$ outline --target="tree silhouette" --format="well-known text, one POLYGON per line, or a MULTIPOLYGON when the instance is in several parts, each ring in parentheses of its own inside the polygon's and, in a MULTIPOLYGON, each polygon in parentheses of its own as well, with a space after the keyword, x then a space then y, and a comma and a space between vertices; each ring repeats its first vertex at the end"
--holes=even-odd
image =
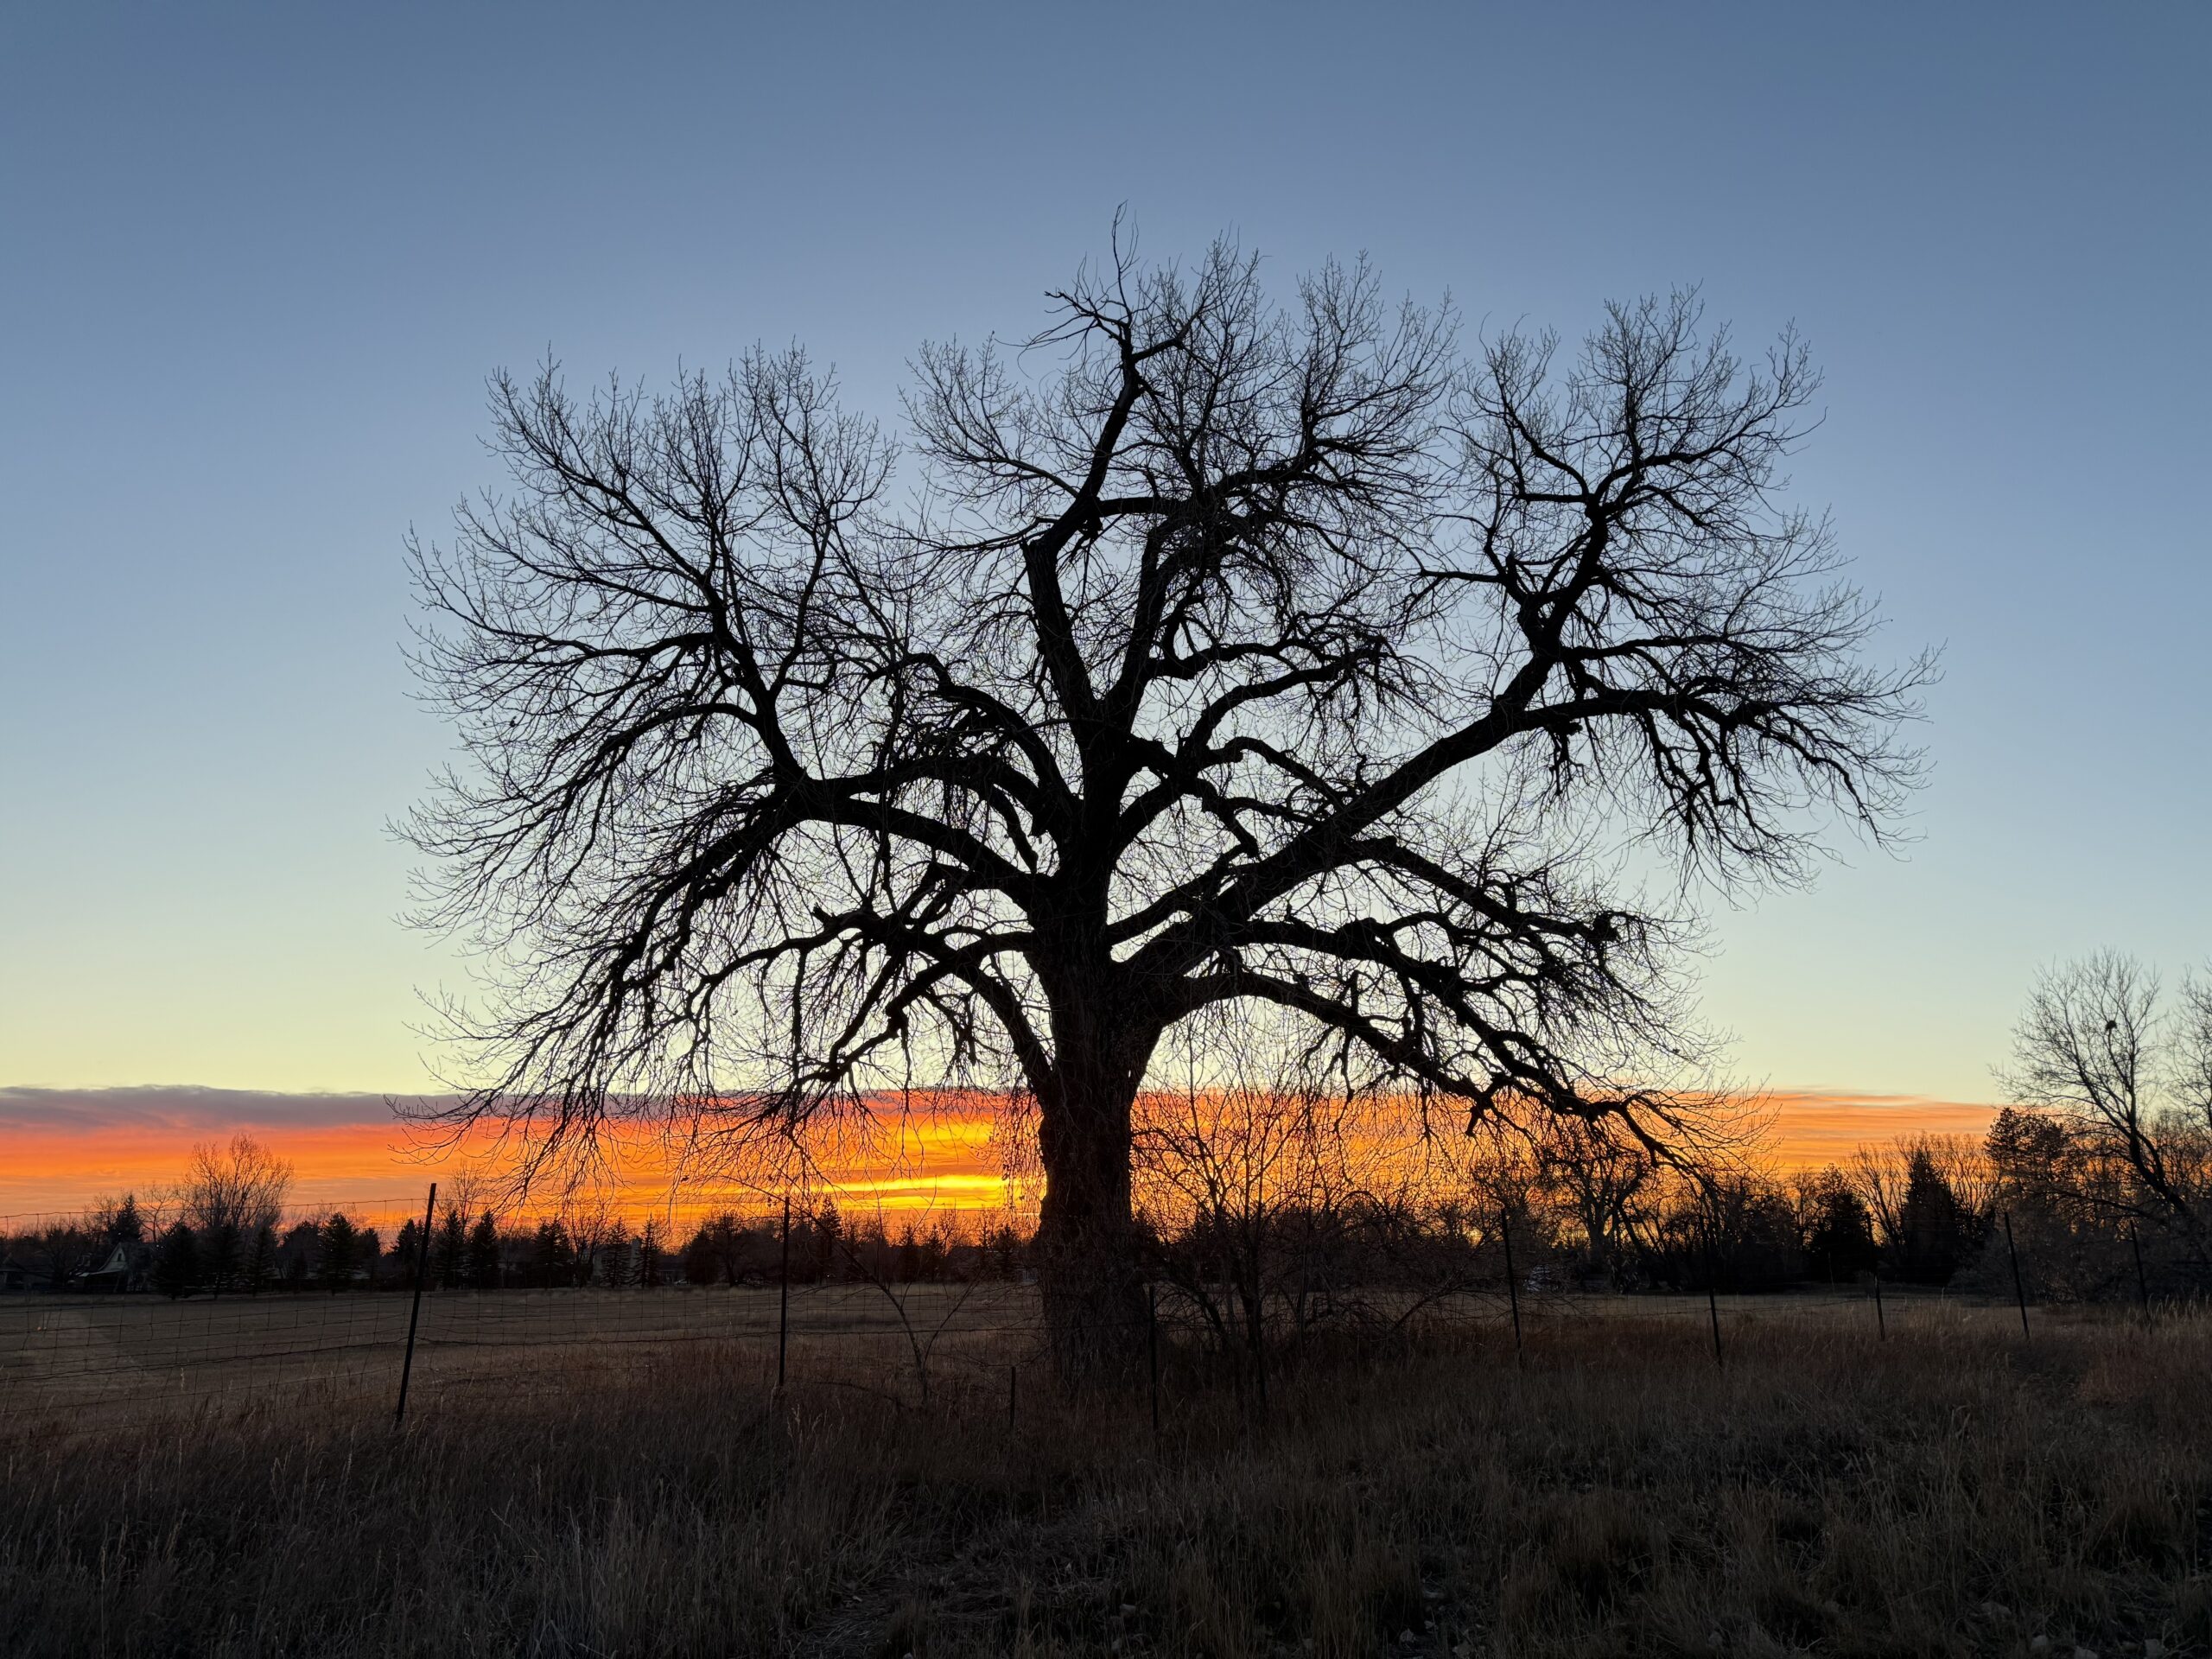
POLYGON ((533 1281, 541 1287, 563 1287, 572 1282, 575 1259, 566 1230, 557 1219, 539 1224, 531 1245, 531 1266, 533 1281))
POLYGON ((2191 976, 2182 983, 2179 1009, 2164 1011, 2158 977, 2130 957, 2106 950, 2039 973, 2016 1030, 2012 1063, 1998 1075, 2015 1099, 2054 1111, 2071 1132, 2122 1165, 2129 1176, 2119 1202, 2128 1213, 2165 1232, 2190 1260, 2199 1281, 2212 1275, 2212 1181, 2207 1179, 2202 1147, 2212 1128, 2212 980, 2191 976))
POLYGON ((198 1281, 200 1269, 198 1245, 191 1228, 181 1222, 172 1224, 161 1236, 155 1252, 151 1279, 156 1291, 173 1300, 187 1295, 198 1281))
POLYGON ((488 1211, 481 1215, 468 1234, 466 1263, 468 1284, 477 1290, 499 1288, 502 1279, 500 1240, 494 1218, 488 1211))
POLYGON ((459 1205, 448 1205, 432 1235, 429 1245, 430 1275, 432 1281, 442 1289, 456 1289, 462 1285, 467 1271, 468 1243, 468 1223, 459 1205))
POLYGON ((264 1224, 257 1228, 246 1255, 245 1286, 252 1294, 257 1294, 270 1282, 276 1270, 279 1247, 273 1225, 264 1224))
POLYGON ((1909 1282, 1946 1285, 1968 1256, 1975 1243, 1975 1220, 1928 1151, 1921 1150, 1911 1158, 1899 1210, 1898 1274, 1909 1282))
POLYGON ((224 1147, 210 1143, 195 1146, 185 1179, 176 1192, 185 1219, 204 1239, 227 1227, 233 1240, 249 1240, 260 1227, 276 1225, 293 1179, 292 1166, 242 1132, 224 1147))
POLYGON ((1878 1267, 1879 1255, 1872 1219, 1866 1204, 1840 1170, 1832 1165, 1804 1182, 1801 1192, 1804 1225, 1803 1251, 1808 1268, 1832 1281, 1846 1280, 1878 1267))
POLYGON ((220 1220, 199 1230, 199 1267, 214 1294, 219 1297, 225 1289, 230 1287, 244 1268, 249 1239, 234 1222, 220 1220))
POLYGON ((474 931, 501 976, 481 1007, 450 1008, 471 1086, 459 1103, 419 1109, 448 1133, 491 1119, 522 1135, 527 1176, 592 1154, 610 1121, 681 1119, 689 1145, 734 1154, 918 1082, 1014 1087, 1033 1101, 1045 1186, 1035 1255, 1059 1363, 1081 1375, 1126 1365, 1143 1306, 1129 1168, 1131 1109, 1167 1030, 1260 1002, 1287 1011, 1342 1081, 1478 1119, 1501 1110, 1573 1117, 1656 1147, 1678 1143, 1690 1115, 1672 1081, 1699 1056, 1675 962, 1687 919, 1618 874, 1622 848, 1655 849, 1719 887, 1802 874, 1821 817, 1835 810, 1879 837, 1915 765, 1893 736, 1928 664, 1885 672, 1859 660, 1872 612, 1843 582, 1827 525, 1785 504, 1777 466, 1804 430, 1816 379, 1794 337, 1747 368, 1688 296, 1611 308, 1572 367, 1555 367, 1554 341, 1510 334, 1463 353, 1449 314, 1388 304, 1367 267, 1326 267, 1274 303, 1251 257, 1219 245, 1191 270, 1140 265, 1117 243, 1112 260, 1054 296, 1054 321, 1018 353, 925 346, 907 404, 912 488, 893 493, 893 447, 793 350, 648 398, 617 385, 579 401, 555 372, 492 383, 493 435, 514 493, 462 507, 451 546, 409 542, 429 624, 417 667, 458 723, 467 758, 410 825, 429 856, 423 918, 474 931))
POLYGON ((102 1236, 111 1243, 133 1247, 142 1244, 146 1239, 147 1223, 133 1193, 127 1192, 119 1202, 102 1198, 95 1202, 94 1225, 102 1236))
POLYGON ((334 1294, 349 1287, 357 1261, 359 1236, 352 1220, 341 1212, 334 1211, 321 1227, 317 1241, 317 1274, 325 1287, 334 1294))

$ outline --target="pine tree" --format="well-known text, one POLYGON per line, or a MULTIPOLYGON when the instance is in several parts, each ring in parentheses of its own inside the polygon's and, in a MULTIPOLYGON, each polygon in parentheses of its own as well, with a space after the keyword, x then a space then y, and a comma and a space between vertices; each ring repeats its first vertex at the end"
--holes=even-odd
POLYGON ((356 1232, 350 1220, 341 1212, 334 1212, 321 1230, 319 1243, 319 1276, 326 1288, 334 1294, 348 1286, 355 1262, 356 1232))
POLYGON ((223 1219, 207 1228, 199 1237, 200 1269, 216 1297, 232 1285, 243 1265, 243 1241, 237 1224, 223 1219))
POLYGON ((197 1241, 191 1229, 181 1222, 172 1225, 162 1237, 156 1253, 153 1272, 154 1287, 172 1300, 189 1294, 199 1279, 199 1255, 197 1241))
POLYGON ((478 1290, 499 1288, 502 1279, 500 1243, 493 1217, 487 1211, 482 1215, 468 1235, 466 1268, 468 1283, 478 1290))
POLYGON ((632 1287, 639 1283, 639 1275, 638 1248, 625 1229, 618 1225, 603 1247, 601 1253, 606 1285, 613 1288, 632 1287))
POLYGON ((467 1237, 467 1224, 457 1206, 449 1205, 441 1218, 431 1243, 431 1281, 444 1290, 460 1288, 466 1271, 467 1237))
POLYGON ((681 1270, 686 1284, 702 1287, 715 1284, 720 1276, 721 1264, 708 1229, 702 1226, 695 1232, 682 1254, 681 1270))
POLYGON ((250 1293, 257 1294, 272 1281, 276 1271, 279 1248, 273 1227, 264 1224, 257 1229, 248 1254, 245 1277, 246 1287, 250 1293))
POLYGON ((640 1284, 646 1288, 659 1287, 664 1281, 663 1262, 664 1248, 657 1218, 647 1217, 638 1240, 639 1277, 640 1284))
POLYGON ((1868 1208, 1840 1171, 1831 1166, 1803 1185, 1806 1217, 1804 1250, 1808 1269, 1834 1281, 1847 1281, 1877 1266, 1879 1254, 1868 1208))
POLYGON ((572 1254, 565 1230, 558 1221, 550 1221, 539 1224, 533 1242, 532 1255, 533 1278, 540 1287, 551 1287, 567 1283, 573 1267, 572 1254))
POLYGON ((1905 1192, 1898 1210, 1903 1254, 1900 1275, 1910 1282, 1946 1285, 1969 1253, 1971 1224, 1953 1188, 1925 1150, 1916 1152, 1909 1166, 1905 1192))
POLYGON ((312 1275, 314 1264, 321 1252, 321 1227, 314 1221, 302 1221, 292 1226, 283 1236, 280 1249, 283 1279, 289 1289, 302 1290, 312 1275))
POLYGON ((126 1193, 123 1199, 104 1216, 105 1235, 112 1243, 127 1246, 136 1246, 144 1242, 146 1228, 143 1215, 136 1203, 134 1193, 126 1193))

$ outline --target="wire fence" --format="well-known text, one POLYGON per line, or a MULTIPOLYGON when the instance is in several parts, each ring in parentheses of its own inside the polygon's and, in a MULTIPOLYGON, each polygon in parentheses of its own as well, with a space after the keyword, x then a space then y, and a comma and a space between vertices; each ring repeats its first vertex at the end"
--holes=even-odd
MULTIPOLYGON (((372 1413, 470 1395, 494 1401, 633 1382, 657 1363, 711 1363, 737 1387, 859 1389, 899 1408, 925 1404, 1015 1414, 1024 1388, 1052 1382, 1052 1351, 1039 1291, 1003 1257, 972 1243, 928 1277, 905 1282, 887 1272, 794 1274, 788 1211, 779 1254, 748 1283, 681 1283, 675 1257, 647 1263, 634 1236, 613 1233, 626 1267, 585 1262, 575 1282, 535 1282, 512 1248, 486 1287, 459 1288, 452 1263, 440 1279, 420 1210, 389 1200, 318 1207, 386 1242, 410 1240, 408 1252, 369 1250, 366 1268, 333 1279, 257 1271, 166 1296, 149 1290, 143 1249, 134 1269, 103 1278, 96 1251, 70 1276, 54 1268, 43 1287, 0 1284, 0 1424, 98 1425, 208 1405, 372 1413)), ((1753 1332, 1794 1325, 1820 1338, 1875 1342, 1940 1331, 1995 1332, 2025 1343, 2057 1310, 2037 1307, 2007 1231, 2011 1296, 1894 1284, 1877 1277, 1753 1294, 1606 1293, 1576 1287, 1553 1262, 1516 1272, 1510 1239, 1489 1277, 1436 1286, 1381 1283, 1273 1291, 1254 1309, 1227 1279, 1147 1286, 1143 1318, 1100 1337, 1143 1357, 1158 1417, 1164 1357, 1178 1385, 1204 1375, 1257 1380, 1316 1341, 1386 1347, 1438 1337, 1522 1351, 1592 1321, 1632 1322, 1671 1353, 1710 1347, 1713 1363, 1753 1332)), ((78 1217, 0 1217, 0 1240, 35 1240, 78 1217)), ((2158 1319, 2139 1274, 2132 1318, 2158 1319)), ((526 1236, 527 1220, 515 1217, 510 1247, 526 1236)))
MULTIPOLYGON (((740 1389, 847 1388, 878 1395, 888 1404, 1013 1414, 1024 1389, 1051 1385, 1050 1351, 1037 1289, 1017 1281, 900 1285, 843 1284, 428 1291, 416 1311, 411 1292, 276 1292, 172 1300, 146 1294, 0 1296, 0 1416, 19 1422, 100 1424, 208 1404, 372 1414, 393 1411, 406 1370, 414 1410, 464 1395, 494 1402, 632 1382, 656 1363, 712 1363, 740 1389)), ((1709 1341, 1715 1363, 1757 1329, 1796 1326, 1871 1344, 1922 1332, 1975 1329, 2025 1339, 2029 1307, 1924 1289, 1827 1287, 1746 1295, 1592 1294, 1504 1284, 1424 1300, 1389 1290, 1366 1293, 1357 1325, 1314 1320, 1307 1332, 1377 1347, 1440 1336, 1483 1342, 1502 1354, 1595 1320, 1643 1325, 1658 1347, 1698 1357, 1709 1341)), ((1144 1319, 1106 1339, 1147 1348, 1156 1413, 1163 1354, 1186 1380, 1196 1360, 1243 1363, 1238 1329, 1218 1330, 1191 1292, 1158 1287, 1144 1319)), ((1270 1309, 1275 1345, 1287 1357, 1297 1353, 1296 1309, 1270 1309)))

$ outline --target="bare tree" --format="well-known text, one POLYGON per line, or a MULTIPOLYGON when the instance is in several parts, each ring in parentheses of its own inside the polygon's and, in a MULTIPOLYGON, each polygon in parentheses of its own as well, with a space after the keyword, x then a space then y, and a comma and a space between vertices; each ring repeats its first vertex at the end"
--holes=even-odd
POLYGON ((2012 1064, 1999 1071, 1999 1081, 2022 1103, 2055 1110, 2099 1152, 2114 1158, 2128 1173, 2120 1200, 2127 1210, 2171 1232, 2201 1272, 2212 1268, 2212 1239, 2207 1239, 2207 1140, 2212 1137, 2212 982, 2185 980, 2176 1014, 2163 1014, 2158 977, 2129 957, 2107 951, 2040 973, 2016 1030, 2012 1064))
POLYGON ((184 1221, 203 1237, 221 1235, 249 1242, 261 1228, 274 1228, 279 1220, 293 1180, 293 1166, 245 1133, 239 1133, 226 1147, 206 1142, 196 1146, 176 1197, 184 1221))
POLYGON ((1539 1173, 1565 1209, 1583 1238, 1586 1267, 1618 1288, 1623 1281, 1634 1242, 1633 1230, 1642 1204, 1662 1169, 1649 1148, 1611 1134, 1586 1120, 1564 1118, 1547 1125, 1535 1147, 1539 1173))
POLYGON ((1298 1017, 1352 1087, 1400 1086, 1474 1121, 1512 1101, 1671 1145, 1690 1121, 1668 1080, 1697 1053, 1675 963, 1687 920, 1618 876, 1618 850, 1641 845, 1723 887, 1802 875, 1821 822, 1835 810, 1879 838, 1916 764, 1893 734, 1929 665, 1881 671, 1859 659, 1872 615, 1846 584, 1827 525, 1783 504, 1780 473, 1818 382, 1794 338, 1747 367, 1687 296, 1612 308, 1572 367, 1555 367, 1554 342, 1510 334, 1465 356, 1448 314, 1388 304, 1366 266, 1326 267, 1274 303, 1252 258, 1219 245, 1192 270, 1141 266, 1117 244, 1112 260, 1054 296, 1055 321, 1018 352, 925 346, 907 406, 912 488, 893 497, 893 446, 797 353, 760 354, 652 399, 616 385, 579 400, 554 371, 492 382, 493 436, 514 493, 463 505, 452 545, 409 543, 429 623, 416 660, 467 757, 415 819, 428 921, 473 931, 492 983, 451 1017, 465 1098, 423 1111, 448 1132, 492 1121, 522 1139, 529 1173, 590 1160, 612 1120, 673 1121, 688 1147, 738 1149, 920 1080, 1015 1088, 1034 1099, 1045 1185, 1036 1253, 1059 1363, 1073 1374, 1117 1367, 1142 1294, 1130 1198, 1130 1112, 1164 1033, 1208 1007, 1269 1003, 1298 1017))
POLYGON ((1282 1045, 1280 1020, 1224 1026, 1219 1018, 1191 1021, 1174 1033, 1184 1074, 1179 1085, 1141 1093, 1131 1116, 1134 1192, 1145 1224, 1165 1242, 1154 1264, 1230 1356, 1239 1357, 1240 1387, 1249 1363, 1260 1409, 1265 1411, 1270 1304, 1285 1304, 1301 1322, 1322 1231, 1335 1231, 1355 1185, 1350 1157, 1374 1147, 1378 1125, 1282 1045))

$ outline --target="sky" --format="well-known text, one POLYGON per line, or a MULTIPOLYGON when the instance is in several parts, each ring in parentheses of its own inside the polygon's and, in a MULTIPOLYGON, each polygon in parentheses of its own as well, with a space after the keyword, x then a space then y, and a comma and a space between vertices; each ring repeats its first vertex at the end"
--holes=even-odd
POLYGON ((1744 1079, 1812 1094, 1986 1103, 2036 967, 2109 945, 2174 975, 2212 952, 2203 625, 2212 587, 2201 484, 2208 442, 2211 10, 2201 6, 1515 7, 116 7, 0 8, 0 1086, 83 1090, 156 1085, 375 1097, 429 1087, 417 995, 466 982, 452 949, 401 925, 410 854, 388 833, 448 752, 448 734, 410 695, 403 535, 444 535, 456 500, 499 480, 482 448, 485 376, 556 355, 575 378, 665 377, 795 339, 837 367, 851 404, 894 418, 906 363, 924 339, 1024 335, 1124 206, 1151 257, 1191 256, 1228 231, 1285 282, 1325 257, 1369 253, 1392 289, 1455 302, 1471 328, 1589 327, 1605 300, 1693 283, 1749 345, 1795 321, 1827 373, 1821 428, 1794 466, 1794 499, 1826 510, 1891 621, 1880 651, 1944 650, 1922 733, 1934 767, 1898 856, 1844 842, 1815 886, 1716 910, 1703 1001, 1744 1079))

